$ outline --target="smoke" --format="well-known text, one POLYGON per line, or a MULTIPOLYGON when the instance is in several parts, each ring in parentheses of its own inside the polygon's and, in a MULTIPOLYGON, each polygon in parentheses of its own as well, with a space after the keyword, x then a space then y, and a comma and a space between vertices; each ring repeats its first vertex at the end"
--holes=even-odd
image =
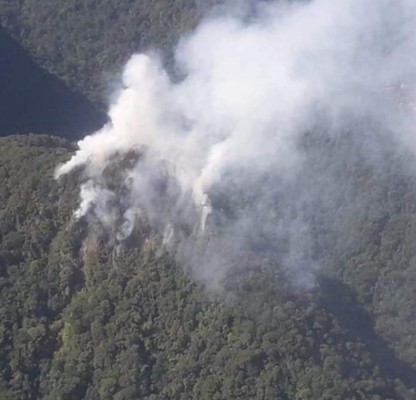
POLYGON ((137 54, 132 56, 122 74, 122 86, 109 110, 109 124, 78 143, 79 149, 69 161, 57 169, 57 177, 83 166, 85 180, 81 188, 81 202, 75 216, 101 223, 121 244, 139 225, 147 225, 161 236, 161 243, 210 288, 222 287, 225 278, 237 270, 248 271, 270 262, 301 286, 313 286, 315 271, 321 267, 323 247, 354 241, 347 235, 351 218, 359 218, 371 201, 353 178, 363 170, 382 171, 387 158, 413 147, 413 101, 416 65, 416 3, 410 0, 314 0, 309 2, 250 3, 249 13, 214 13, 180 41, 175 51, 175 69, 181 78, 172 80, 156 54, 137 54))

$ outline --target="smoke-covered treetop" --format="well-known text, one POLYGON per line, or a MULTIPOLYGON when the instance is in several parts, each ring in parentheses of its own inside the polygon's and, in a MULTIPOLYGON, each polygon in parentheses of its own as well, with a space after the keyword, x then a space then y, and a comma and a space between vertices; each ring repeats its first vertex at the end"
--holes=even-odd
POLYGON ((315 273, 320 269, 320 254, 313 234, 315 221, 327 210, 328 221, 322 221, 335 236, 347 229, 349 219, 369 206, 369 193, 357 193, 357 189, 339 169, 340 161, 352 168, 357 165, 382 175, 385 159, 393 159, 395 168, 403 167, 397 159, 409 157, 409 174, 413 171, 413 140, 415 115, 410 101, 415 82, 413 73, 416 56, 414 29, 416 7, 412 1, 402 0, 398 3, 350 0, 337 4, 327 0, 316 0, 309 2, 282 2, 260 3, 247 16, 231 11, 222 16, 211 16, 180 40, 175 51, 175 64, 181 78, 173 80, 154 53, 134 55, 127 64, 108 114, 110 122, 99 131, 79 142, 79 149, 68 163, 58 168, 58 177, 84 165, 85 182, 81 188, 81 204, 75 216, 97 220, 120 241, 127 238, 135 226, 145 219, 159 233, 164 244, 175 252, 179 260, 209 287, 221 287, 221 283, 236 266, 251 268, 252 256, 277 262, 300 285, 313 286, 315 273), (117 179, 123 190, 112 191, 104 172, 114 159, 132 151, 139 151, 138 161, 123 168, 117 179), (340 192, 349 205, 348 210, 336 210, 340 192), (333 148, 325 145, 325 140, 335 144, 333 148))

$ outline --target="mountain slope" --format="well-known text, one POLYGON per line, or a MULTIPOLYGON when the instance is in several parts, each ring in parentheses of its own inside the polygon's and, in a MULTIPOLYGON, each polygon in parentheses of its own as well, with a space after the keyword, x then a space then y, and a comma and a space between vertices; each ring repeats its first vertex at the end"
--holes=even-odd
MULTIPOLYGON (((300 288, 288 283, 278 257, 285 244, 253 236, 251 248, 234 258, 245 266, 247 256, 253 256, 255 268, 233 268, 223 282, 223 292, 211 292, 160 247, 160 237, 145 224, 138 224, 130 238, 119 243, 111 229, 103 229, 90 214, 76 222, 72 214, 77 207, 79 186, 85 179, 80 169, 57 181, 52 176, 57 165, 69 159, 75 147, 66 140, 42 135, 0 138, 0 399, 147 399, 297 399, 416 399, 416 301, 414 297, 416 281, 416 185, 413 156, 370 126, 353 125, 348 132, 329 133, 319 129, 304 134, 299 142, 304 160, 296 184, 283 186, 266 216, 278 224, 280 212, 301 198, 294 212, 301 212, 311 231, 310 259, 317 265, 313 285, 300 288)), ((54 132, 72 139, 99 126, 105 119, 81 96, 68 91, 63 83, 39 68, 24 52, 29 52, 40 65, 102 106, 110 77, 134 51, 156 47, 170 56, 171 47, 180 34, 196 24, 205 1, 119 1, 75 0, 63 1, 0 0, 0 45, 2 52, 0 101, 5 111, 0 126, 1 134, 24 132, 54 132)), ((212 233, 237 210, 257 206, 255 189, 248 199, 224 195, 219 186, 218 197, 213 196, 212 233)), ((104 175, 118 194, 118 169, 124 160, 116 158, 104 175)), ((303 236, 299 234, 294 248, 301 247, 303 236)))
MULTIPOLYGON (((128 246, 114 248, 108 235, 98 230, 88 230, 84 222, 74 223, 71 216, 76 204, 78 173, 71 175, 58 183, 52 177, 56 165, 68 158, 73 147, 63 140, 44 136, 16 136, 0 140, 0 172, 4 183, 1 199, 0 285, 1 354, 0 358, 1 398, 8 399, 221 399, 412 399, 416 396, 411 365, 397 358, 389 345, 401 342, 382 334, 391 331, 397 317, 382 308, 404 299, 412 302, 402 305, 410 312, 414 299, 387 295, 376 309, 365 297, 366 290, 341 277, 322 276, 319 286, 313 291, 296 293, 285 288, 267 264, 247 279, 232 281, 233 296, 229 299, 207 297, 202 288, 198 287, 159 250, 156 237, 149 232, 135 232, 128 246), (378 322, 375 327, 372 320, 375 316, 378 322)), ((362 273, 354 260, 343 265, 343 275, 362 273)))

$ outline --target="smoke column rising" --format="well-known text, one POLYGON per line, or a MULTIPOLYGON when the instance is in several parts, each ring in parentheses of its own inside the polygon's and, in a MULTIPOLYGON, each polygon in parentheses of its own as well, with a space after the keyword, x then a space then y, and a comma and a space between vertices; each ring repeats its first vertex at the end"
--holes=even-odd
MULTIPOLYGON (((351 197, 353 190, 338 178, 340 166, 324 143, 348 140, 354 150, 341 154, 351 162, 360 157, 372 168, 378 168, 386 148, 413 146, 413 113, 411 101, 416 69, 416 2, 409 0, 316 0, 307 2, 276 2, 254 5, 250 16, 228 15, 208 18, 179 42, 175 52, 175 66, 183 79, 173 82, 156 55, 134 54, 125 67, 122 78, 122 87, 109 111, 110 122, 99 131, 78 142, 79 149, 69 161, 57 169, 57 177, 83 166, 85 179, 80 191, 81 201, 75 217, 86 217, 98 221, 121 241, 128 237, 136 225, 144 222, 160 233, 163 242, 197 277, 213 288, 220 287, 226 276, 238 266, 252 268, 265 260, 276 260, 302 286, 313 286, 313 274, 319 266, 314 255, 314 237, 310 221, 320 206, 319 216, 336 208, 337 196, 351 197), (108 183, 111 167, 117 168, 116 185, 108 183)), ((350 201, 353 211, 344 212, 342 217, 330 216, 334 232, 362 207, 365 195, 358 201, 350 201)))

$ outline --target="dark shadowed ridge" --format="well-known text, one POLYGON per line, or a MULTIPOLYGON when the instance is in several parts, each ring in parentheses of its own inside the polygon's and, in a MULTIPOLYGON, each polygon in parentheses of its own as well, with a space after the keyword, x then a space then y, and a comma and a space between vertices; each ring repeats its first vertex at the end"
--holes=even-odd
POLYGON ((379 366, 382 376, 399 379, 406 385, 411 388, 416 388, 416 370, 409 364, 397 358, 389 343, 376 332, 372 318, 362 307, 359 303, 353 290, 344 283, 335 279, 327 277, 320 277, 320 286, 321 292, 320 305, 328 312, 336 317, 340 324, 345 330, 350 340, 356 340, 361 341, 369 352, 374 362, 379 366))
POLYGON ((97 111, 95 107, 85 98, 81 94, 71 91, 61 80, 39 68, 16 42, 0 28, 0 136, 4 136, 17 133, 46 133, 64 137, 70 140, 78 139, 102 126, 106 119, 105 115, 97 111))

